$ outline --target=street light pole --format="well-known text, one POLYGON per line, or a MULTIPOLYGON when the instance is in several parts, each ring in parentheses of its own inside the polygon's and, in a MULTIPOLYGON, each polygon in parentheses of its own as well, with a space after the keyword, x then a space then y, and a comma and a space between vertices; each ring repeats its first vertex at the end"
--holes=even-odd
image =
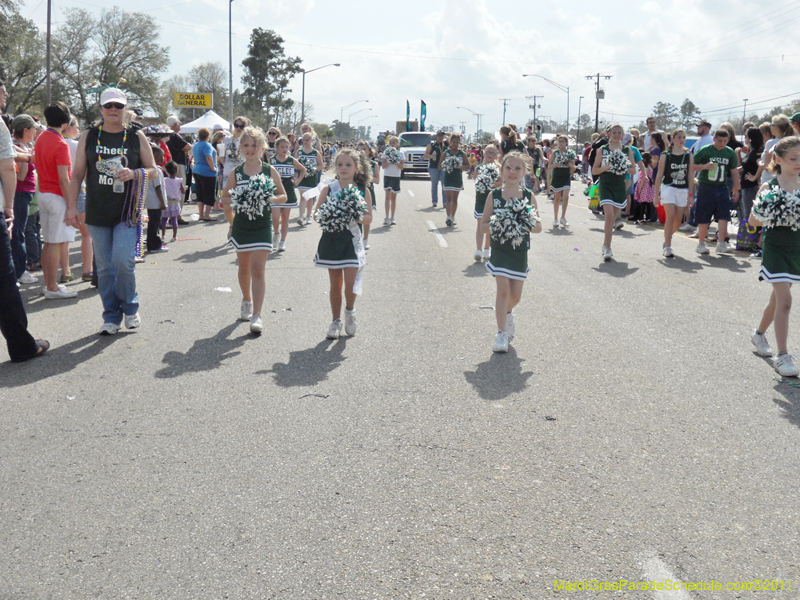
POLYGON ((577 124, 576 139, 576 148, 578 147, 579 141, 580 128, 581 112, 581 102, 584 96, 580 96, 579 99, 579 107, 577 124))
POLYGON ((544 80, 562 91, 566 92, 567 96, 567 113, 566 117, 567 125, 567 135, 569 134, 570 110, 569 91, 569 87, 555 82, 540 75, 536 74, 523 74, 523 77, 527 77, 532 76, 538 77, 544 80))
POLYGON ((340 114, 340 120, 338 121, 342 122, 343 118, 343 113, 344 109, 346 109, 358 103, 363 102, 369 102, 369 100, 359 100, 343 107, 341 107, 340 114))
POLYGON ((458 106, 457 109, 462 109, 467 110, 473 114, 476 118, 476 138, 480 138, 481 128, 481 119, 483 115, 476 112, 466 107, 458 106))
POLYGON ((233 125, 233 100, 232 77, 232 4, 233 0, 229 0, 229 5, 229 121, 231 128, 233 125))
POLYGON ((302 84, 301 105, 301 120, 300 118, 301 126, 305 121, 304 105, 305 89, 305 75, 312 72, 331 66, 339 67, 341 65, 338 63, 332 63, 325 65, 309 70, 303 70, 302 84))
POLYGON ((370 107, 362 109, 361 109, 353 113, 349 114, 348 119, 348 124, 349 126, 352 116, 353 116, 361 112, 368 110, 374 110, 370 107))
POLYGON ((51 69, 51 0, 47 0, 47 22, 46 45, 46 101, 48 106, 51 102, 51 85, 50 81, 51 69))

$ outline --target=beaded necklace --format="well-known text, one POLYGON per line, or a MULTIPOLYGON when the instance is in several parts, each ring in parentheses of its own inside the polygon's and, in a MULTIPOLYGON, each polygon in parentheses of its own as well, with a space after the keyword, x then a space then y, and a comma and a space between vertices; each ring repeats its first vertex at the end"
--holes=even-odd
POLYGON ((63 139, 64 137, 62 132, 58 130, 51 127, 47 127, 47 130, 57 134, 63 139))
MULTIPOLYGON (((100 155, 100 151, 102 131, 102 124, 98 128, 98 132, 96 144, 96 153, 98 158, 98 162, 102 163, 103 159, 100 155)), ((125 156, 126 152, 126 148, 125 146, 127 138, 127 128, 125 128, 123 138, 121 149, 122 150, 121 155, 125 156)))

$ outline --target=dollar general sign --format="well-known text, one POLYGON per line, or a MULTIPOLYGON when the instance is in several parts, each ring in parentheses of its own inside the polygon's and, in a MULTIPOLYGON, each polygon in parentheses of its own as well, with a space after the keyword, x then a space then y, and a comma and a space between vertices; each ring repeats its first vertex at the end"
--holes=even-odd
POLYGON ((173 106, 178 107, 201 108, 211 108, 213 101, 213 94, 207 93, 174 93, 173 98, 173 106))

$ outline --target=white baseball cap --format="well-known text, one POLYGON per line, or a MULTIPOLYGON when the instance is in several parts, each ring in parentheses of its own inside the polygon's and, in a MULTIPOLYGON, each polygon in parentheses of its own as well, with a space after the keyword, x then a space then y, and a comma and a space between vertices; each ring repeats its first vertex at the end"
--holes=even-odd
POLYGON ((110 102, 116 102, 127 106, 127 99, 124 93, 120 90, 116 88, 107 88, 102 94, 100 100, 100 105, 102 106, 110 102))
POLYGON ((180 123, 180 121, 177 116, 173 115, 171 115, 167 118, 166 123, 168 127, 172 127, 176 124, 180 123))

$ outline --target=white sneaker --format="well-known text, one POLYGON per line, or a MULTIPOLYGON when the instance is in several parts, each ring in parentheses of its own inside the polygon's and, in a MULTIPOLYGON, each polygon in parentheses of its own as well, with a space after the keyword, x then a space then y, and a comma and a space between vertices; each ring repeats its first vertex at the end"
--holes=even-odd
POLYGON ((248 321, 252 318, 253 314, 253 302, 243 301, 242 300, 241 305, 240 320, 244 321, 248 321))
POLYGON ((566 217, 561 217, 563 218, 560 218, 559 222, 562 227, 569 227, 569 224, 565 218, 566 217))
POLYGON ((696 247, 696 252, 699 254, 704 255, 708 255, 710 252, 705 243, 706 242, 699 242, 697 246, 696 247))
POLYGON ((791 355, 787 354, 781 354, 777 356, 774 364, 774 368, 781 376, 788 377, 796 377, 800 375, 800 371, 794 363, 793 363, 791 355))
POLYGON ((301 226, 304 226, 305 224, 304 218, 301 216, 299 216, 296 220, 297 224, 301 226))
POLYGON ((335 319, 331 324, 327 333, 326 338, 329 339, 337 339, 340 337, 342 328, 342 323, 341 319, 335 319))
POLYGON ((674 257, 674 255, 673 251, 671 247, 668 246, 663 249, 663 255, 666 257, 674 257))
POLYGON ((367 250, 370 248, 370 245, 367 237, 363 239, 364 249, 367 250))
POLYGON ((454 217, 455 216, 451 217, 451 227, 455 227, 456 225, 456 221, 454 217))
POLYGON ((717 242, 715 250, 717 254, 729 254, 732 250, 731 246, 727 242, 723 241, 717 242))
POLYGON ((125 322, 125 327, 128 329, 134 329, 139 327, 141 323, 141 319, 138 312, 133 315, 126 315, 124 320, 125 322))
POLYGON ((559 227, 559 223, 558 219, 554 219, 552 224, 553 228, 557 228, 559 227))
POLYGON ((606 262, 610 261, 613 257, 613 253, 611 249, 604 245, 603 244, 602 249, 603 260, 606 262))
POLYGON ((624 225, 624 223, 623 221, 618 219, 615 223, 614 225, 614 229, 619 230, 623 229, 624 225))
POLYGON ((250 332, 257 334, 261 334, 263 331, 263 323, 259 315, 254 315, 250 320, 250 332))
POLYGON ((285 240, 280 240, 278 244, 278 249, 277 247, 278 252, 282 252, 286 250, 286 244, 285 240))
POLYGON ((475 262, 481 262, 483 257, 483 253, 481 249, 477 249, 474 253, 474 258, 475 262))
POLYGON ((694 232, 695 228, 689 224, 685 223, 679 227, 677 231, 686 232, 694 232))
POLYGON ((384 218, 383 225, 385 226, 389 226, 391 223, 391 221, 389 217, 388 216, 384 218))
POLYGON ((396 225, 396 221, 394 217, 392 217, 391 220, 391 225, 396 225))
POLYGON ((485 248, 483 251, 483 256, 484 260, 488 262, 491 257, 491 248, 485 248))
POLYGON ((759 356, 769 357, 773 356, 773 352, 770 347, 765 334, 759 334, 755 328, 751 335, 751 341, 756 347, 756 351, 759 356))
POLYGON ((113 323, 104 323, 99 332, 100 335, 114 335, 121 329, 121 325, 113 323))
POLYGON ((52 291, 45 288, 44 295, 46 299, 64 299, 73 298, 77 296, 77 292, 72 291, 68 291, 66 287, 59 285, 57 291, 52 291))
POLYGON ((513 311, 507 313, 506 318, 506 332, 508 336, 509 341, 513 339, 515 334, 515 322, 514 315, 513 311))
POLYGON ((38 282, 38 278, 34 276, 26 270, 23 273, 18 280, 21 284, 32 284, 38 282))
POLYGON ((509 344, 508 334, 505 332, 498 332, 494 344, 493 351, 499 353, 503 353, 508 352, 509 344))
POLYGON ((349 336, 354 336, 356 332, 356 315, 354 310, 349 310, 345 309, 345 333, 349 336))

